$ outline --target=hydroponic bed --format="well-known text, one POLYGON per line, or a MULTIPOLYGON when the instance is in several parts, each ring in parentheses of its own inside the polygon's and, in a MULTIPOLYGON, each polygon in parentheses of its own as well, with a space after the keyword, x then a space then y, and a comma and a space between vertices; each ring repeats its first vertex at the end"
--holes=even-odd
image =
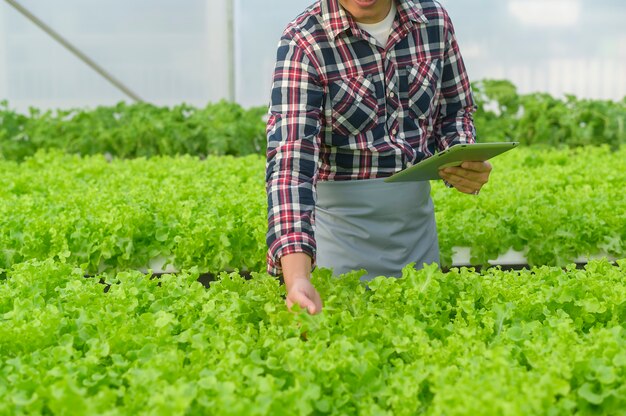
MULTIPOLYGON (((55 258, 82 266, 91 274, 107 270, 141 269, 164 259, 178 270, 196 265, 202 272, 218 273, 228 269, 260 271, 265 269, 267 214, 264 175, 265 160, 257 155, 242 158, 212 157, 202 160, 190 156, 108 161, 102 156, 81 157, 52 152, 42 153, 22 163, 1 161, 0 193, 0 269, 25 260, 55 258)), ((626 147, 617 151, 596 147, 573 150, 518 149, 498 159, 491 179, 479 197, 462 194, 434 182, 432 192, 436 210, 442 265, 446 267, 460 263, 453 261, 453 247, 469 247, 469 264, 484 265, 513 249, 523 253, 529 265, 565 265, 581 257, 604 253, 613 258, 626 257, 626 192, 621 192, 626 182, 626 147)))

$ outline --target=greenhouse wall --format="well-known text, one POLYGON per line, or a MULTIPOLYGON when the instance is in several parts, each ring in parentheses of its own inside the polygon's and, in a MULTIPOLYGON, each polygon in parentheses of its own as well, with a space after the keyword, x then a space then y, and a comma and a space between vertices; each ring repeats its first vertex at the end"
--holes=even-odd
MULTIPOLYGON (((277 42, 285 25, 313 1, 305 0, 188 0, 183 3, 169 0, 112 0, 107 2, 71 0, 48 2, 44 0, 19 0, 22 4, 108 70, 146 101, 170 105, 184 101, 199 106, 224 98, 234 98, 244 106, 265 105, 268 99, 277 42), (232 33, 229 29, 229 15, 234 21, 232 33)), ((620 99, 626 94, 626 2, 619 0, 600 0, 592 3, 579 0, 443 0, 454 22, 469 74, 472 79, 503 78, 511 80, 523 92, 544 91, 558 96, 567 93, 589 98, 620 99)), ((0 5, 0 96, 8 98, 14 108, 23 109, 29 105, 47 107, 111 104, 126 97, 3 1, 0 5)))

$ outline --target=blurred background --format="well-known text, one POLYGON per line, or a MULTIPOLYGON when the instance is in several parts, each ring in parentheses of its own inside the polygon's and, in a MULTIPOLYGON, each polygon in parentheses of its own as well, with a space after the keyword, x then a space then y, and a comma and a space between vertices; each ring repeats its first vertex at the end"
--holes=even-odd
MULTIPOLYGON (((55 30, 145 100, 159 105, 173 105, 183 101, 200 107, 223 98, 234 100, 245 107, 267 105, 277 43, 286 24, 314 1, 310 0, 93 0, 19 0, 20 4, 55 30)), ((520 93, 543 91, 553 95, 574 94, 581 97, 619 100, 626 96, 626 0, 472 0, 443 0, 455 26, 460 47, 472 80, 490 78, 507 79, 516 84, 520 93)), ((3 0, 0 0, 0 99, 9 99, 10 106, 24 112, 29 106, 44 108, 109 105, 128 98, 3 0)))

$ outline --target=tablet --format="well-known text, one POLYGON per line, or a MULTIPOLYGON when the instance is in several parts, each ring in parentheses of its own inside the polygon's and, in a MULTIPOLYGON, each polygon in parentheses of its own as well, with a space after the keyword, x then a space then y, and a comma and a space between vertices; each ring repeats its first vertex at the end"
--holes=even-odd
POLYGON ((441 169, 448 167, 461 165, 465 161, 485 161, 518 146, 520 142, 497 142, 493 143, 458 144, 423 160, 411 167, 405 169, 385 179, 384 182, 399 182, 420 181, 437 180, 441 179, 438 172, 441 169))

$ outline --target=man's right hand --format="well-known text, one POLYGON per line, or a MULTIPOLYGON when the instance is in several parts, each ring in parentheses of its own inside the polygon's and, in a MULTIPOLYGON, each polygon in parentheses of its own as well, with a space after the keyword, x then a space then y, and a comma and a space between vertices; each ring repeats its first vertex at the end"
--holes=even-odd
POLYGON ((311 314, 316 314, 322 311, 322 302, 319 294, 310 281, 311 269, 311 259, 307 254, 301 253, 295 253, 286 255, 281 258, 281 263, 287 294, 286 302, 289 309, 295 304, 298 304, 301 308, 306 309, 311 314))
POLYGON ((316 314, 322 311, 322 302, 319 294, 308 278, 298 278, 292 282, 291 286, 287 288, 287 295, 286 302, 289 309, 295 304, 298 304, 302 309, 306 308, 309 314, 316 314))

